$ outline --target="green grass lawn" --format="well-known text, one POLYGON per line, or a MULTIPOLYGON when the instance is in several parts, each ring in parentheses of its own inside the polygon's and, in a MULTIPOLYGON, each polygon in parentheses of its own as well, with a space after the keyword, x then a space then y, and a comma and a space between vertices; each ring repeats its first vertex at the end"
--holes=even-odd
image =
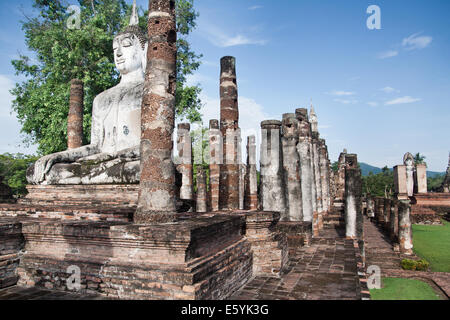
POLYGON ((444 226, 413 225, 413 238, 414 252, 422 258, 426 259, 430 263, 431 271, 442 272, 450 272, 450 223, 443 220, 444 226))
POLYGON ((382 289, 371 289, 370 292, 372 300, 441 300, 440 296, 436 294, 432 287, 428 284, 422 281, 413 279, 391 278, 382 278, 382 289))

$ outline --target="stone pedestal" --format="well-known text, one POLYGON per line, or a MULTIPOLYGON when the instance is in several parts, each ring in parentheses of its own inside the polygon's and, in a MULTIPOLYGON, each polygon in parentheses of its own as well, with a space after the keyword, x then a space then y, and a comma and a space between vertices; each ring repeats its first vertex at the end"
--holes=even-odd
POLYGON ((422 194, 427 193, 427 168, 425 164, 417 164, 416 166, 415 179, 415 193, 417 193, 422 194))
POLYGON ((98 293, 105 296, 123 299, 203 299, 225 299, 247 282, 252 274, 252 255, 250 242, 243 236, 242 231, 245 224, 245 217, 235 216, 200 217, 163 225, 148 225, 82 222, 24 222, 22 230, 26 243, 26 253, 21 260, 18 270, 20 286, 36 286, 59 290, 67 290, 68 267, 75 266, 80 269, 81 287, 80 293, 98 293))

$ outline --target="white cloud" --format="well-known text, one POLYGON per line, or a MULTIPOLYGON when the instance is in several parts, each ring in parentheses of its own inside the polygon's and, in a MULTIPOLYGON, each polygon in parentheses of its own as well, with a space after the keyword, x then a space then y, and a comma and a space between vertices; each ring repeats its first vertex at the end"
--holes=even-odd
POLYGON ((337 98, 333 100, 336 102, 338 102, 344 104, 354 104, 358 103, 358 100, 352 99, 341 99, 337 98))
POLYGON ((402 44, 403 47, 407 50, 423 49, 430 45, 432 41, 432 37, 430 36, 420 36, 419 37, 420 33, 417 33, 403 39, 402 44))
POLYGON ((397 56, 399 53, 398 51, 394 50, 390 50, 379 54, 378 57, 380 59, 384 59, 397 56))
POLYGON ((343 91, 333 90, 335 91, 329 92, 326 94, 337 96, 348 96, 355 95, 355 92, 343 91))
POLYGON ((379 106, 378 105, 378 103, 376 102, 367 102, 367 104, 373 107, 379 106))
POLYGON ((186 85, 190 86, 194 86, 198 84, 201 84, 207 82, 213 81, 211 78, 205 75, 198 73, 193 73, 195 74, 188 75, 186 78, 186 85))
POLYGON ((248 8, 250 10, 255 10, 263 8, 264 7, 259 5, 255 5, 248 8))
POLYGON ((233 36, 230 36, 218 28, 212 25, 206 25, 203 29, 206 33, 207 38, 213 45, 224 48, 229 47, 243 45, 265 45, 267 42, 267 40, 257 39, 251 38, 248 36, 242 34, 238 34, 233 36))
POLYGON ((386 102, 385 105, 390 105, 405 104, 412 103, 422 100, 419 98, 413 98, 409 96, 405 96, 403 97, 397 98, 386 102))
POLYGON ((387 86, 388 87, 385 87, 381 89, 380 90, 386 93, 400 92, 398 91, 400 90, 397 90, 391 87, 387 86))

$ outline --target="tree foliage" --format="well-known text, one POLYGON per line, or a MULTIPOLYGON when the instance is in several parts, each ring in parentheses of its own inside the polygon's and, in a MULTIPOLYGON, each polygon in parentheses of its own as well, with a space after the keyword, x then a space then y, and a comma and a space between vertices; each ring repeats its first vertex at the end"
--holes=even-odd
MULTIPOLYGON (((69 5, 62 0, 35 0, 33 7, 40 12, 37 17, 26 17, 22 24, 27 46, 34 54, 34 58, 23 55, 12 61, 17 75, 26 76, 26 81, 17 84, 11 92, 15 98, 12 105, 22 125, 22 131, 28 135, 25 142, 38 144, 38 152, 43 155, 67 149, 67 117, 68 113, 70 80, 76 78, 83 80, 85 89, 84 106, 84 144, 89 143, 92 105, 95 96, 118 83, 119 74, 114 65, 112 42, 115 34, 127 27, 132 7, 123 0, 79 0, 77 5, 81 8, 80 29, 67 29, 68 18, 74 13, 66 11, 69 5)), ((177 14, 178 48, 176 109, 178 117, 194 121, 199 120, 201 104, 199 98, 200 88, 195 86, 191 87, 186 86, 186 76, 194 72, 199 66, 201 56, 193 52, 187 39, 188 34, 196 25, 195 21, 198 15, 193 6, 193 0, 177 0, 177 14)), ((140 24, 146 30, 147 14, 141 15, 140 24)))
POLYGON ((414 155, 414 160, 415 164, 426 164, 425 160, 426 158, 427 157, 423 155, 422 156, 419 152, 414 155))
POLYGON ((394 179, 393 172, 386 165, 379 174, 374 174, 371 172, 366 176, 362 176, 363 188, 363 193, 368 194, 375 196, 384 197, 389 198, 393 196, 394 190, 394 179))
POLYGON ((20 153, 14 154, 7 153, 3 154, 0 154, 0 177, 3 177, 3 182, 11 188, 14 195, 19 196, 26 194, 26 187, 27 183, 26 178, 26 170, 30 164, 37 160, 37 157, 33 156, 24 155, 20 153))

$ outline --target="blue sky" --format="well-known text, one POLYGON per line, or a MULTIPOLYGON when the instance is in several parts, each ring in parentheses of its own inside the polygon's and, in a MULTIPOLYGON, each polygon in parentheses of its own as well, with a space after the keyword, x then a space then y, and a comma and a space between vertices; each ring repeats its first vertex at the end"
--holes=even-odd
MULTIPOLYGON (((318 116, 320 134, 327 140, 331 160, 335 161, 343 148, 358 155, 359 160, 377 166, 401 164, 404 152, 420 152, 426 156, 429 170, 445 171, 448 162, 450 111, 450 0, 369 1, 359 0, 195 0, 195 7, 200 13, 197 28, 190 37, 194 51, 204 55, 202 67, 188 80, 194 84, 198 83, 203 87, 202 98, 205 105, 203 112, 205 124, 211 117, 219 117, 219 61, 222 56, 231 55, 236 57, 239 92, 240 122, 244 135, 259 131, 259 122, 265 119, 280 119, 283 113, 292 112, 299 107, 308 107, 311 98, 318 116), (365 24, 369 15, 365 12, 369 5, 378 5, 381 10, 381 30, 369 30, 365 24)), ((31 13, 31 1, 0 1, 0 122, 0 152, 33 152, 34 148, 17 147, 20 127, 9 112, 11 98, 5 90, 17 80, 9 60, 19 51, 27 53, 19 21, 23 18, 18 7, 22 4, 26 13, 31 13)), ((147 0, 137 0, 139 6, 147 7, 147 0)))

